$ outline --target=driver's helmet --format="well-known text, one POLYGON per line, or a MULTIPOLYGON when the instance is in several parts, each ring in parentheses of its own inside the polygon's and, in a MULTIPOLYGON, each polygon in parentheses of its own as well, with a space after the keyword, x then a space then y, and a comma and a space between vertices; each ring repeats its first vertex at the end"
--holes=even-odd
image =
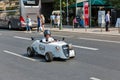
POLYGON ((49 30, 45 30, 44 32, 44 36, 49 35, 51 36, 51 31, 49 30))

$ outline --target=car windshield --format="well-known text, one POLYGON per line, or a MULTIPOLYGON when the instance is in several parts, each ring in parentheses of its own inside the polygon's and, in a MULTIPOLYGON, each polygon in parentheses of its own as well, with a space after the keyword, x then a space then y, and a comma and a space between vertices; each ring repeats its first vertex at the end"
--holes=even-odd
POLYGON ((39 4, 39 0, 23 0, 24 5, 27 6, 38 6, 39 4))

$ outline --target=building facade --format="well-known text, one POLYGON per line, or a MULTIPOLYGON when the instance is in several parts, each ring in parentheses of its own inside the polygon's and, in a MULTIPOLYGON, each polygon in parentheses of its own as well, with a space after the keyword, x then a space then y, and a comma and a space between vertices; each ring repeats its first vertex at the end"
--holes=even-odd
POLYGON ((50 16, 53 10, 53 8, 54 0, 41 0, 41 12, 45 17, 45 22, 48 23, 50 22, 50 16))

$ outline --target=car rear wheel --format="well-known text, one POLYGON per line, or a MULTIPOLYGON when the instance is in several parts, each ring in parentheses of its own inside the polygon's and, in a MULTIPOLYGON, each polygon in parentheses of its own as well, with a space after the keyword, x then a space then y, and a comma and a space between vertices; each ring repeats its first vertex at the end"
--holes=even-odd
POLYGON ((32 57, 36 54, 35 53, 33 49, 34 48, 28 47, 27 50, 27 56, 32 57))
POLYGON ((47 52, 45 55, 45 59, 48 63, 49 62, 53 61, 53 56, 51 52, 47 52))

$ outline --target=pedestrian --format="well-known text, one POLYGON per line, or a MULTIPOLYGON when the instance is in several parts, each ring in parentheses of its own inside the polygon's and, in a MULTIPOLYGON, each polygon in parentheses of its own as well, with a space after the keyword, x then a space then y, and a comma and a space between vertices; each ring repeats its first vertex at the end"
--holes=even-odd
POLYGON ((53 28, 55 26, 54 22, 55 18, 55 14, 53 13, 50 17, 51 23, 53 28))
POLYGON ((57 14, 57 26, 59 29, 60 25, 60 14, 57 14))
POLYGON ((40 15, 37 15, 37 23, 38 23, 37 27, 37 31, 38 33, 41 26, 41 24, 40 15))
POLYGON ((75 18, 74 16, 73 23, 74 28, 77 28, 78 27, 78 23, 76 17, 75 18))
POLYGON ((78 26, 76 27, 80 27, 81 26, 80 22, 81 20, 80 15, 79 17, 77 14, 76 19, 78 23, 78 26))
POLYGON ((26 32, 30 32, 31 34, 31 28, 30 28, 32 25, 31 18, 28 16, 27 15, 26 22, 26 32))
POLYGON ((45 28, 44 29, 45 22, 45 18, 43 14, 42 13, 40 18, 41 20, 41 24, 43 32, 44 32, 45 28))
POLYGON ((54 25, 55 29, 57 25, 57 14, 55 14, 54 25))
POLYGON ((108 31, 109 31, 110 19, 110 11, 108 11, 105 17, 106 27, 105 25, 105 30, 108 31))

